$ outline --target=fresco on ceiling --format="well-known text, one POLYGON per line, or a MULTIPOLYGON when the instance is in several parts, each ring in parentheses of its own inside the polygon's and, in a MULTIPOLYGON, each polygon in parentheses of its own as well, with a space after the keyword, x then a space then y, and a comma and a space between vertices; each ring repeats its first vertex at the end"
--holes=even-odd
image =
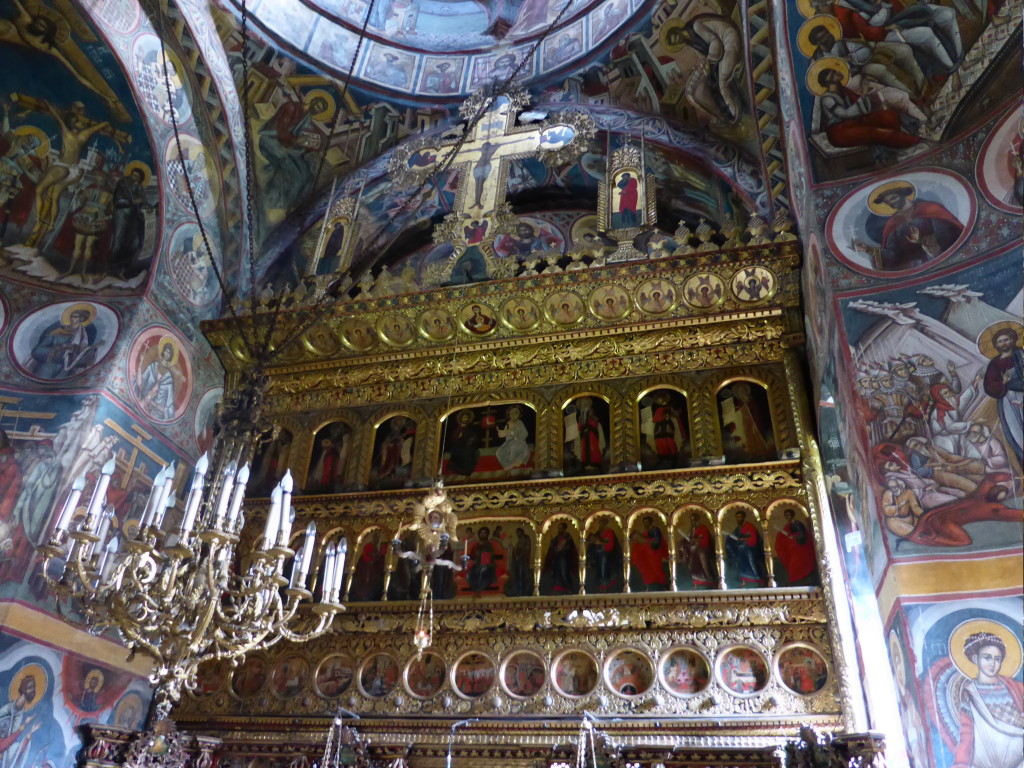
POLYGON ((104 360, 117 339, 120 326, 119 316, 113 308, 99 302, 68 301, 51 304, 30 313, 21 319, 11 335, 10 347, 11 357, 18 369, 30 378, 47 382, 57 382, 74 378, 93 368, 104 360))
POLYGON ((1001 211, 1019 215, 1024 213, 1024 118, 1021 114, 1018 103, 1014 105, 992 130, 978 156, 975 173, 978 185, 987 202, 1001 211))
POLYGON ((842 399, 852 405, 846 416, 859 438, 846 443, 856 454, 860 499, 873 508, 890 554, 897 558, 996 550, 1020 545, 1022 437, 1022 372, 1024 368, 1020 252, 1018 248, 966 269, 889 291, 843 296, 839 301, 851 358, 842 399))
MULTIPOLYGON (((10 634, 0 633, 0 725, 4 734, 2 755, 4 768, 27 768, 31 766, 50 766, 61 768, 74 765, 82 744, 77 728, 84 723, 114 724, 132 729, 142 726, 150 693, 144 678, 94 662, 80 655, 61 652, 22 639, 10 634)), ((67 642, 74 642, 68 629, 67 642)))
POLYGON ((1020 599, 991 597, 983 601, 949 600, 905 605, 887 630, 889 648, 910 750, 916 765, 940 768, 981 765, 997 768, 1011 768, 1020 764, 1020 713, 1024 704, 1024 686, 1022 682, 1022 623, 1020 599))
POLYGON ((253 4, 249 11, 258 24, 276 39, 289 45, 316 67, 326 67, 339 74, 353 69, 361 79, 398 92, 455 96, 468 93, 488 81, 504 81, 517 72, 520 80, 529 80, 537 74, 562 69, 609 42, 614 32, 654 3, 649 0, 510 0, 491 3, 430 0, 380 0, 372 5, 362 0, 315 0, 310 5, 294 0, 264 0, 253 4), (352 67, 358 32, 365 24, 375 43, 363 47, 352 67), (536 46, 539 37, 547 33, 543 46, 536 46))
POLYGON ((970 88, 1008 40, 1015 44, 1013 19, 1019 17, 1020 2, 940 5, 936 3, 893 4, 868 1, 799 0, 788 7, 788 27, 793 46, 791 53, 797 82, 802 84, 799 101, 814 174, 820 182, 887 167, 929 147, 942 138, 947 121, 970 93, 970 88))
POLYGON ((0 272, 12 278, 86 294, 119 294, 143 291, 159 235, 156 212, 160 197, 153 173, 155 161, 141 115, 118 59, 71 5, 24 4, 13 0, 0 16, 0 72, 33 72, 33 78, 19 82, 16 89, 0 87, 0 272))
POLYGON ((170 461, 180 462, 175 487, 181 492, 187 472, 175 452, 116 404, 99 394, 41 395, 34 392, 5 389, 0 392, 0 562, 0 594, 9 594, 11 589, 24 582, 38 601, 48 594, 34 549, 47 541, 59 512, 75 480, 82 477, 86 483, 82 496, 88 502, 103 467, 112 457, 116 461, 106 500, 116 509, 115 534, 122 537, 125 525, 141 516, 155 475, 170 461))

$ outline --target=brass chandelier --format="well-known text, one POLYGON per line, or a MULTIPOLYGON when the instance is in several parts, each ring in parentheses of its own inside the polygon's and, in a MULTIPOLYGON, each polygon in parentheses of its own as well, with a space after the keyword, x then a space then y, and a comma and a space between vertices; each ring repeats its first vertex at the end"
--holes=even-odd
POLYGON ((85 485, 84 476, 73 484, 48 543, 42 547, 45 579, 56 595, 61 614, 85 623, 94 635, 115 630, 131 653, 141 652, 156 662, 149 681, 155 686, 155 720, 165 719, 184 689, 193 689, 199 666, 223 660, 235 666, 246 654, 284 640, 302 643, 325 633, 342 607, 339 601, 347 549, 346 540, 317 547, 315 523, 308 523, 301 545, 293 547, 292 477, 288 472, 273 491, 263 530, 250 547, 239 546, 245 519, 242 503, 249 477, 248 455, 266 428, 250 418, 252 405, 243 394, 223 415, 212 464, 206 454, 197 463, 182 514, 174 513, 173 464, 157 474, 137 532, 116 531, 114 506, 105 502, 115 461, 105 464, 82 514, 77 515, 85 485))

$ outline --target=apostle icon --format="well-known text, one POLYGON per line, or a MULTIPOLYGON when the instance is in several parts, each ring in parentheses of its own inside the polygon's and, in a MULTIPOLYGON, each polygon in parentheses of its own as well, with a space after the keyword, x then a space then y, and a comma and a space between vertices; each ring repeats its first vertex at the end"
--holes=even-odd
POLYGON ((735 527, 726 535, 724 541, 727 567, 726 580, 730 587, 758 588, 767 586, 768 580, 762 534, 756 517, 741 509, 734 512, 735 527))
POLYGON ((623 591, 624 586, 623 567, 623 549, 619 536, 613 527, 609 517, 599 517, 589 532, 586 539, 586 567, 585 588, 586 594, 615 593, 623 591))
POLYGON ((611 222, 613 229, 628 229, 638 227, 642 224, 640 209, 641 192, 639 176, 636 172, 624 171, 614 177, 613 181, 611 222))
POLYGON ((664 591, 669 589, 669 546, 666 529, 662 521, 652 514, 642 516, 638 524, 634 525, 630 538, 631 590, 635 592, 648 591, 664 591))
POLYGON ((610 430, 610 415, 608 402, 600 397, 587 395, 576 398, 565 405, 563 412, 564 438, 563 471, 566 475, 594 474, 607 471, 609 464, 609 450, 608 437, 610 430))
POLYGON ((641 398, 639 405, 642 467, 644 471, 680 468, 686 466, 690 457, 690 446, 687 403, 685 395, 677 390, 668 387, 649 392, 641 398))
POLYGON ((817 573, 817 563, 810 521, 804 512, 794 504, 772 514, 771 520, 776 530, 774 537, 773 546, 776 562, 774 573, 778 586, 814 586, 818 584, 817 573))
POLYGON ((685 524, 677 528, 678 542, 676 553, 676 576, 677 588, 681 590, 717 588, 719 583, 715 543, 714 527, 707 513, 701 510, 694 509, 689 514, 685 524))
POLYGON ((554 595, 575 594, 579 593, 579 551, 573 534, 565 520, 558 522, 554 535, 550 539, 543 563, 540 581, 540 594, 545 595, 554 595))
POLYGON ((740 380, 722 388, 717 395, 724 454, 730 463, 753 463, 773 460, 776 455, 775 440, 767 391, 761 384, 740 380))
POLYGON ((310 460, 305 490, 310 493, 335 493, 340 491, 345 479, 344 473, 349 457, 351 437, 351 427, 344 422, 336 421, 325 425, 316 432, 313 441, 313 449, 310 460))
POLYGON ((376 430, 374 444, 374 462, 371 468, 370 485, 372 489, 400 488, 410 477, 417 430, 416 423, 412 418, 402 415, 396 415, 381 423, 376 430))

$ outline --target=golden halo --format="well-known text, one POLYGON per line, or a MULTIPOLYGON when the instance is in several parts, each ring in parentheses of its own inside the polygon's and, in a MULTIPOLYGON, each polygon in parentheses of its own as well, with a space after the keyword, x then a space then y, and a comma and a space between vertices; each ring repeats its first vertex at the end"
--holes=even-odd
POLYGON ((135 539, 140 529, 140 520, 133 518, 125 521, 123 526, 125 535, 131 539, 135 539))
POLYGON ((812 58, 817 47, 809 41, 810 33, 815 29, 821 27, 827 28, 837 41, 842 38, 842 28, 836 17, 829 15, 821 14, 812 17, 802 25, 798 32, 797 42, 799 50, 808 58, 812 58))
POLYGON ((1012 320, 1008 320, 993 324, 984 329, 980 335, 978 341, 978 348, 984 356, 991 359, 995 357, 999 354, 994 345, 994 337, 997 332, 1006 329, 1011 329, 1017 333, 1017 340, 1016 345, 1018 349, 1024 349, 1024 324, 1012 320))
POLYGON ((84 682, 84 687, 88 690, 90 686, 90 682, 93 680, 98 680, 98 684, 96 688, 97 691, 102 688, 105 681, 104 673, 99 668, 92 668, 86 676, 84 682))
POLYGON ((69 326, 72 313, 80 311, 87 313, 88 317, 82 324, 85 326, 90 325, 96 318, 97 311, 94 305, 87 303, 76 303, 66 308, 61 316, 61 323, 69 326))
POLYGON ((667 20, 662 26, 659 32, 659 42, 662 49, 667 53, 673 53, 682 50, 686 45, 686 43, 680 43, 670 44, 667 39, 669 32, 675 29, 680 29, 686 26, 685 22, 679 18, 672 18, 667 20))
POLYGON ((149 166, 144 162, 136 160, 136 161, 129 162, 125 168, 125 175, 129 175, 133 170, 140 170, 143 175, 143 186, 149 185, 152 179, 152 172, 149 166))
POLYGON ((970 635, 981 632, 988 632, 1000 638, 1006 649, 1006 655, 1002 663, 999 674, 1008 677, 1014 677, 1020 668, 1022 657, 1020 641, 1010 629, 995 621, 980 619, 972 619, 961 624, 952 632, 949 642, 950 657, 957 669, 967 677, 974 678, 978 673, 977 665, 968 659, 964 650, 964 643, 970 635))
POLYGON ((325 90, 321 89, 313 89, 305 94, 304 99, 304 104, 308 108, 313 100, 318 97, 323 99, 326 103, 328 107, 317 113, 311 113, 312 118, 320 123, 332 119, 337 109, 335 100, 332 95, 325 90))
POLYGON ((31 702, 27 702, 22 711, 26 712, 32 709, 44 696, 47 688, 47 676, 45 670, 38 664, 28 664, 18 671, 12 679, 9 690, 9 701, 14 701, 19 695, 19 689, 24 679, 32 676, 35 680, 36 695, 31 702))
POLYGON ((806 76, 806 83, 808 88, 815 96, 820 96, 825 92, 825 88, 818 83, 818 76, 821 71, 827 69, 833 69, 839 71, 842 76, 842 80, 841 84, 845 86, 848 83, 850 75, 848 63, 844 60, 837 57, 828 57, 815 61, 808 69, 806 76))
POLYGON ((578 248, 584 245, 584 235, 588 232, 597 236, 597 217, 593 213, 579 217, 571 226, 570 231, 570 239, 574 247, 578 248))
POLYGON ((911 182, 903 180, 895 180, 883 184, 876 187, 869 192, 867 198, 867 204, 870 210, 875 213, 882 216, 892 216, 897 210, 884 203, 874 201, 879 195, 889 190, 910 187, 911 191, 907 199, 912 202, 916 198, 917 192, 916 188, 911 182))
POLYGON ((157 345, 157 354, 158 358, 162 355, 162 351, 166 344, 170 344, 172 348, 173 352, 169 365, 174 365, 178 362, 179 356, 179 345, 177 340, 173 336, 167 335, 163 335, 160 339, 157 345))
POLYGON ((19 136, 30 136, 38 140, 38 144, 34 151, 37 157, 44 157, 48 155, 51 147, 49 138, 43 130, 33 125, 24 125, 18 127, 13 130, 13 134, 19 136))
POLYGON ((797 8, 801 15, 807 18, 814 16, 817 12, 814 8, 810 0, 797 0, 797 8))

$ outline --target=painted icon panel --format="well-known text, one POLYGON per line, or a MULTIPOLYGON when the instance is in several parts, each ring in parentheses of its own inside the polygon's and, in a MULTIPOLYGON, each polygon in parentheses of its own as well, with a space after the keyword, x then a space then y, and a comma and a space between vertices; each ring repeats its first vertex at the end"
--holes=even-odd
POLYGON ((475 482, 506 479, 527 476, 532 472, 534 464, 534 447, 536 432, 536 412, 523 402, 503 405, 486 405, 460 409, 448 415, 443 424, 445 435, 443 444, 442 473, 447 482, 475 482))
POLYGON ((610 410, 608 402, 602 397, 591 395, 582 395, 571 400, 563 409, 563 473, 568 476, 604 473, 608 471, 610 458, 610 410))
POLYGON ((687 400, 684 394, 672 388, 659 388, 644 394, 639 401, 639 430, 641 438, 641 464, 644 471, 680 468, 688 465, 691 454, 687 400))
POLYGON ((597 663, 591 655, 581 650, 570 650, 557 657, 553 664, 553 679, 556 689, 565 696, 577 698, 588 695, 594 691, 599 681, 599 672, 597 663))
POLYGON ((769 675, 767 663, 760 653, 749 647, 737 646, 724 650, 717 659, 717 670, 721 684, 728 690, 739 695, 752 695, 762 690, 767 686, 769 675))
POLYGON ((547 675, 543 660, 535 653, 527 651, 520 651, 508 656, 502 667, 502 681, 504 689, 511 695, 518 698, 527 698, 536 694, 543 688, 547 675))
POLYGON ((388 418, 377 427, 375 432, 373 452, 373 461, 370 471, 370 489, 390 489, 402 487, 411 476, 417 429, 416 421, 402 413, 388 418))
POLYGON ((774 432, 767 390, 755 382, 740 380, 732 383, 719 390, 717 399, 723 448, 728 463, 754 463, 774 460, 777 455, 774 432))
POLYGON ((674 648, 664 655, 660 663, 660 674, 663 685, 673 694, 679 696, 689 696, 700 692, 707 687, 710 677, 710 667, 706 658, 694 649, 684 648, 674 648))

